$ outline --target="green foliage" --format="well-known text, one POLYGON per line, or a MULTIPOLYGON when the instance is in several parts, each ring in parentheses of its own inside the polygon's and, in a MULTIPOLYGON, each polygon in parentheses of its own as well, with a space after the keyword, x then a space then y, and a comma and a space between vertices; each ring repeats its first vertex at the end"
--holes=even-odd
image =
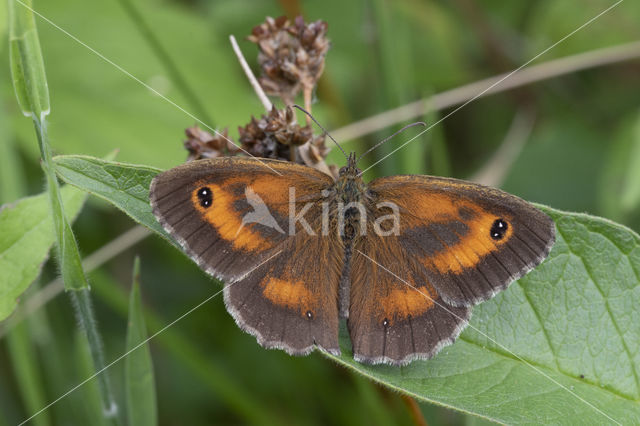
MULTIPOLYGON (((30 412, 35 412, 45 405, 45 398, 44 393, 33 342, 31 340, 27 322, 23 322, 15 326, 7 336, 7 341, 14 367, 16 378, 26 406, 30 412)), ((36 417, 33 422, 35 426, 45 426, 51 424, 51 418, 49 413, 44 412, 43 415, 36 417)))
MULTIPOLYGON (((15 308, 18 298, 37 277, 55 239, 52 219, 47 193, 22 199, 12 205, 5 206, 0 213, 0 271, 0 320, 8 317, 15 308)), ((66 208, 67 218, 71 222, 79 212, 86 198, 86 194, 71 187, 63 187, 61 193, 66 208)))
POLYGON ((126 213, 134 220, 170 240, 168 235, 155 219, 149 207, 149 188, 152 178, 161 171, 151 167, 112 162, 88 156, 71 155, 73 156, 61 156, 54 158, 58 174, 65 182, 70 182, 90 193, 107 200, 126 213))
MULTIPOLYGON (((104 418, 103 411, 100 389, 96 379, 89 381, 86 385, 86 389, 83 389, 83 394, 81 410, 78 414, 84 424, 88 424, 100 426, 108 426, 110 423, 104 418)), ((95 371, 90 347, 85 337, 79 331, 74 334, 75 363, 77 372, 77 377, 84 378, 93 376, 95 371)))
POLYGON ((31 10, 32 4, 31 0, 24 0, 24 6, 13 1, 8 1, 9 33, 9 40, 11 63, 11 71, 16 95, 23 114, 42 120, 50 111, 49 96, 42 55, 33 14, 31 10))
POLYGON ((17 3, 10 1, 9 6, 10 60, 14 89, 20 105, 24 114, 32 117, 34 124, 42 158, 42 164, 47 184, 58 250, 60 258, 60 267, 64 282, 67 289, 80 289, 89 287, 82 269, 81 261, 75 237, 65 216, 59 187, 51 159, 51 150, 46 129, 46 116, 50 111, 48 90, 43 61, 31 6, 29 2, 16 9, 17 3))
POLYGON ((129 304, 129 316, 126 343, 126 352, 131 352, 125 360, 125 386, 127 403, 128 425, 153 426, 157 424, 157 415, 156 392, 152 360, 147 338, 147 333, 142 308, 140 292, 140 262, 137 256, 134 263, 133 280, 129 304))
POLYGON ((618 131, 613 135, 612 148, 605 162, 605 169, 599 187, 599 198, 608 217, 618 220, 627 219, 637 211, 640 204, 640 114, 634 114, 623 122, 618 131))

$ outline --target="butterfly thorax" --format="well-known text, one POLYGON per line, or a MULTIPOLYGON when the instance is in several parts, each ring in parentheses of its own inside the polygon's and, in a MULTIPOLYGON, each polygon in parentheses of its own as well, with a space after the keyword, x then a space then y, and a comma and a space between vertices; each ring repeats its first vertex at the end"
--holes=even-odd
POLYGON ((333 190, 334 202, 334 212, 338 219, 334 222, 338 229, 337 230, 343 241, 346 246, 350 246, 350 242, 358 235, 362 233, 362 225, 366 224, 367 208, 370 202, 368 188, 360 175, 361 171, 356 166, 356 158, 353 152, 349 157, 348 164, 340 169, 339 175, 334 184, 333 190))
POLYGON ((349 157, 347 166, 342 167, 339 172, 339 176, 336 180, 334 187, 337 198, 337 201, 346 204, 363 202, 367 192, 367 186, 360 176, 361 171, 356 166, 356 160, 355 153, 351 153, 349 157))

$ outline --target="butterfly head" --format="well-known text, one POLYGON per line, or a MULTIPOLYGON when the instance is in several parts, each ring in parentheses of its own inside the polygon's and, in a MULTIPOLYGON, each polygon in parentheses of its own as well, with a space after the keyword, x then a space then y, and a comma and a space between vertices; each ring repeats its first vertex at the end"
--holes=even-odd
POLYGON ((360 174, 361 170, 357 168, 356 163, 357 162, 356 158, 356 154, 353 152, 349 154, 347 165, 343 167, 339 170, 339 177, 354 177, 360 174))

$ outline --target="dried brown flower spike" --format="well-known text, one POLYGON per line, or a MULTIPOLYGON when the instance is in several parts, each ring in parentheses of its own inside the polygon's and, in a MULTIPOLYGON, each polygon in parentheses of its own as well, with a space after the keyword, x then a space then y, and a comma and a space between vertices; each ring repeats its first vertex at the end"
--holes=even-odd
POLYGON ((315 162, 322 161, 329 151, 324 144, 324 136, 314 136, 310 126, 299 126, 292 108, 287 107, 283 110, 278 110, 274 107, 267 116, 263 116, 258 120, 252 117, 251 122, 244 127, 239 127, 239 140, 245 150, 251 155, 257 157, 278 159, 298 162, 304 164, 303 160, 295 157, 294 147, 303 145, 308 142, 312 148, 315 162))
POLYGON ((235 155, 240 149, 228 138, 228 132, 226 128, 220 133, 214 136, 208 132, 201 129, 195 125, 184 130, 188 139, 184 141, 184 147, 188 150, 189 154, 187 160, 190 161, 205 158, 214 158, 222 156, 235 155))
POLYGON ((268 94, 279 96, 288 105, 293 104, 295 96, 304 89, 305 105, 308 109, 312 92, 324 68, 325 56, 330 46, 326 34, 328 26, 326 22, 320 20, 306 25, 302 17, 298 16, 292 25, 286 17, 282 16, 276 19, 269 17, 261 25, 254 27, 248 39, 258 45, 259 49, 258 61, 261 67, 262 73, 259 79, 262 87, 268 94))

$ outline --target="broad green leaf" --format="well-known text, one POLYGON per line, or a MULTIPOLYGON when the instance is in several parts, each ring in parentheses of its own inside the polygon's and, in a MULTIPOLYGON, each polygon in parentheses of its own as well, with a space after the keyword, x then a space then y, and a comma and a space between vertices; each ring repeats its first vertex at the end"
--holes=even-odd
POLYGON ((49 96, 43 60, 33 14, 31 0, 22 0, 24 5, 14 1, 8 1, 8 9, 10 32, 9 40, 10 44, 11 71, 16 95, 22 111, 25 115, 40 119, 50 112, 49 96))
MULTIPOLYGON (((638 377, 640 366, 640 276, 640 237, 629 229, 604 219, 545 208, 555 221, 558 232, 557 241, 548 259, 536 269, 493 299, 475 307, 470 325, 455 344, 446 348, 432 360, 414 362, 405 367, 367 366, 353 361, 348 336, 343 330, 341 337, 343 355, 334 360, 372 379, 421 399, 509 424, 542 423, 610 423, 614 420, 625 424, 640 423, 640 388, 638 377)), ((86 168, 109 166, 111 176, 136 176, 135 170, 150 173, 149 168, 86 159, 86 168)), ((138 182, 129 181, 125 187, 139 187, 136 192, 142 191, 151 178, 138 176, 138 182)), ((107 192, 105 198, 123 209, 127 208, 116 195, 107 192)), ((71 174, 66 180, 81 187, 87 183, 84 179, 71 174)), ((76 160, 78 157, 59 157, 57 161, 76 160)))
POLYGON ((640 420, 640 313, 637 309, 640 304, 640 237, 629 229, 604 219, 545 208, 555 221, 558 230, 557 241, 548 259, 540 266, 491 300, 476 306, 469 326, 455 344, 446 348, 432 360, 414 362, 405 367, 367 366, 353 361, 347 333, 341 335, 342 357, 333 357, 338 362, 381 383, 421 399, 509 424, 612 424, 638 424, 640 420))
MULTIPOLYGON (((0 320, 5 319, 14 309, 16 305, 16 300, 37 277, 43 264, 47 258, 49 250, 55 239, 48 195, 44 193, 36 196, 24 198, 11 205, 5 205, 0 212, 0 272, 0 320)), ((86 198, 84 193, 71 187, 64 187, 61 191, 69 221, 73 220, 80 210, 86 198)))
POLYGON ((140 262, 137 256, 134 263, 133 282, 129 304, 129 317, 127 331, 126 350, 129 354, 125 359, 125 387, 127 403, 128 425, 153 426, 157 424, 157 412, 156 393, 152 359, 147 339, 147 333, 140 293, 140 262))
POLYGON ((108 201, 129 215, 137 222, 149 228, 172 242, 174 241, 159 224, 153 215, 149 203, 149 187, 152 179, 161 170, 146 166, 127 164, 104 160, 89 156, 70 155, 54 157, 57 173, 63 180, 88 192, 98 196, 108 201))

